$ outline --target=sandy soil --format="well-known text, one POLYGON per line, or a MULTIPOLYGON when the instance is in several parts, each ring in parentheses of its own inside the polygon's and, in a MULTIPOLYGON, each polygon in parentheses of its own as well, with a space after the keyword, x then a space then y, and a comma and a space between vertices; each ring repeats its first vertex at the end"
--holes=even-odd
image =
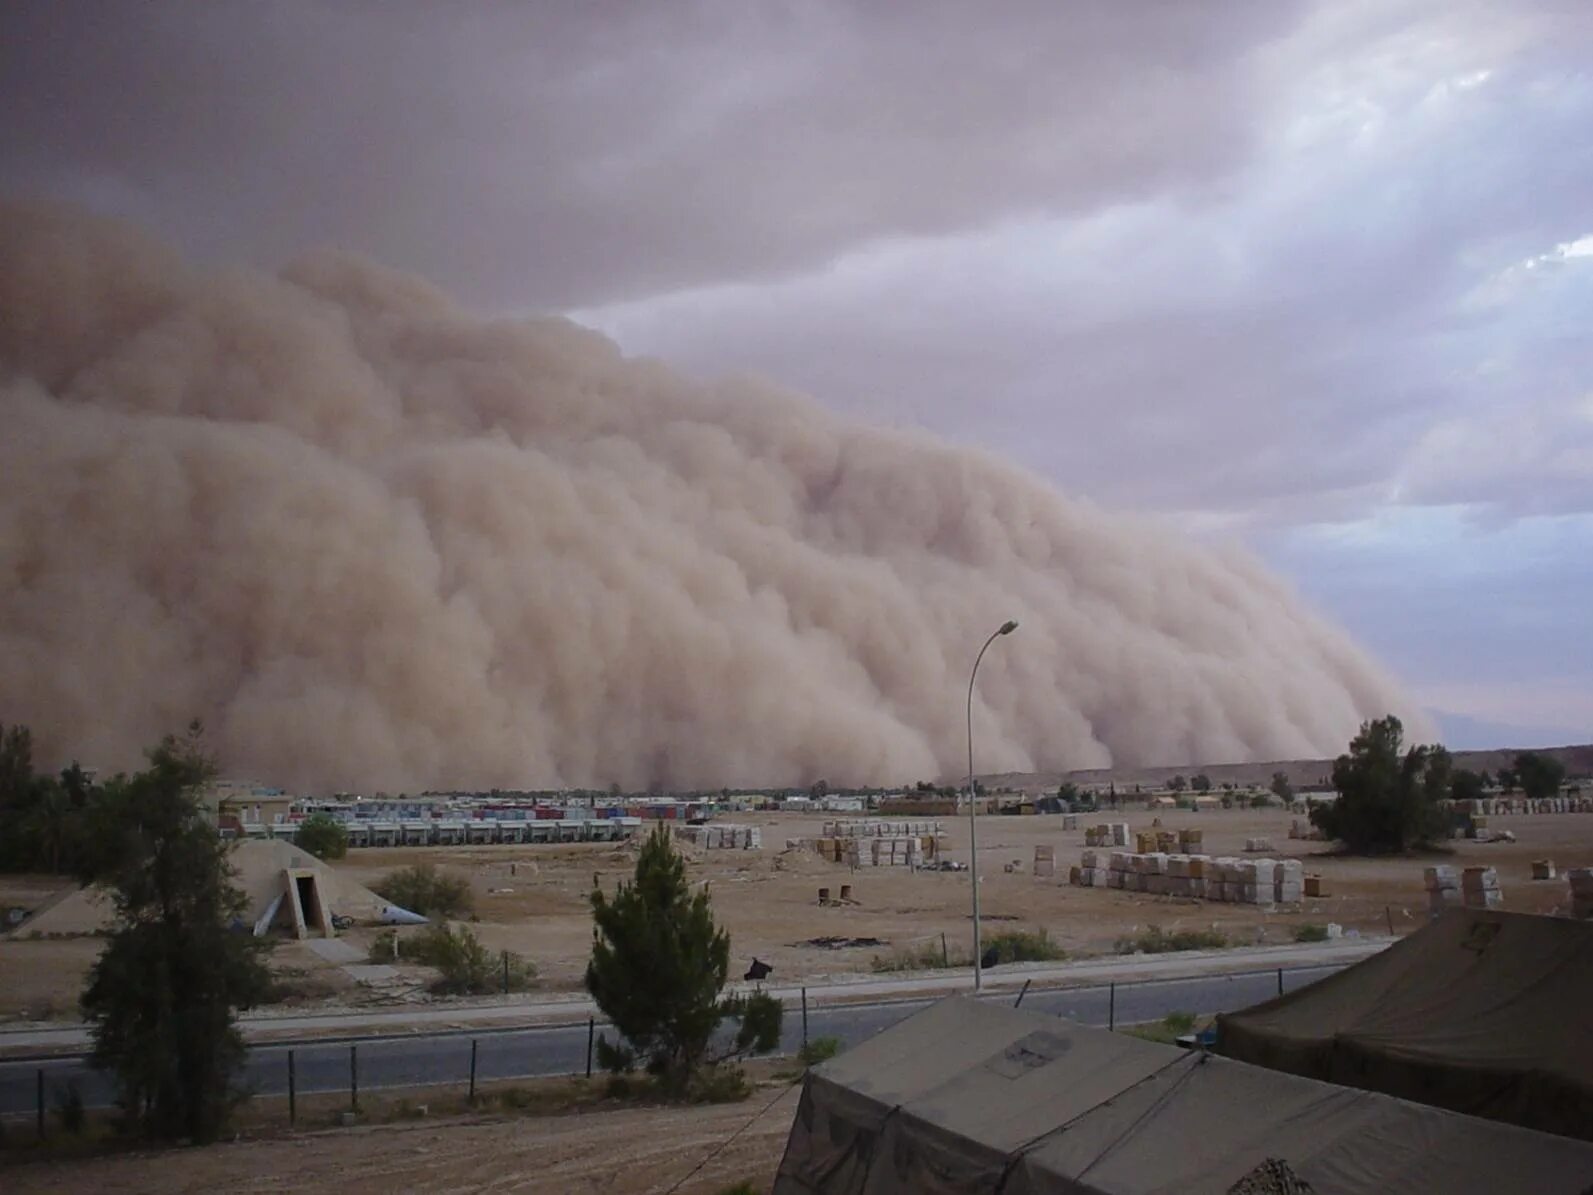
POLYGON ((712 1193, 743 1180, 768 1191, 799 1099, 797 1088, 782 1084, 758 1089, 746 1103, 688 1108, 624 1108, 545 1117, 438 1119, 294 1135, 193 1150, 140 1152, 82 1160, 28 1163, 0 1170, 0 1186, 15 1195, 66 1191, 195 1193, 225 1191, 242 1195, 282 1192, 336 1192, 340 1195, 383 1195, 397 1191, 453 1191, 604 1195, 661 1195, 666 1192, 712 1193), (685 1177, 718 1147, 719 1151, 696 1175, 685 1177))
MULTIPOLYGON (((1421 869, 1433 861, 1498 867, 1508 909, 1548 913, 1568 903, 1564 880, 1533 883, 1530 861, 1550 856, 1562 867, 1593 865, 1593 816, 1572 814, 1495 818, 1492 825, 1516 833, 1516 844, 1456 842, 1448 855, 1374 860, 1333 857, 1327 844, 1287 838, 1294 814, 1274 808, 1265 810, 1132 812, 1113 815, 1133 829, 1201 827, 1209 854, 1239 854, 1247 837, 1271 836, 1277 857, 1298 857, 1327 880, 1329 896, 1290 913, 1066 885, 1066 872, 1083 847, 1083 831, 1062 831, 1060 816, 980 818, 982 915, 997 924, 1044 929, 1071 954, 1111 953, 1118 938, 1155 923, 1167 929, 1216 926, 1238 942, 1289 941, 1298 923, 1331 921, 1372 932, 1409 932, 1426 914, 1421 869), (1034 846, 1055 846, 1059 875, 1049 881, 1032 875, 1034 846)), ((735 819, 764 827, 761 851, 689 851, 691 878, 709 885, 718 918, 731 931, 736 975, 754 955, 772 964, 779 983, 873 969, 874 958, 946 936, 953 952, 969 938, 970 883, 967 873, 917 872, 894 868, 849 869, 804 851, 785 851, 785 840, 819 834, 824 817, 742 814, 735 819), (816 903, 820 885, 838 892, 841 883, 851 883, 856 905, 822 908, 816 903), (883 945, 834 949, 813 943, 816 938, 878 939, 883 945)), ((489 947, 519 951, 538 963, 546 989, 577 989, 592 935, 587 896, 595 879, 607 890, 632 870, 635 848, 595 844, 370 850, 352 853, 341 866, 364 884, 394 868, 425 859, 468 875, 476 890, 479 935, 489 947)), ((31 941, 0 939, 0 1016, 39 1012, 71 1018, 77 990, 98 949, 95 939, 31 941)), ((289 943, 277 952, 276 967, 289 972, 312 1001, 344 1003, 383 998, 349 986, 340 970, 289 943)), ((49 887, 35 880, 0 878, 0 907, 49 887)), ((944 819, 952 859, 967 860, 967 819, 944 819)), ((347 935, 353 944, 365 948, 375 931, 360 929, 347 935)))

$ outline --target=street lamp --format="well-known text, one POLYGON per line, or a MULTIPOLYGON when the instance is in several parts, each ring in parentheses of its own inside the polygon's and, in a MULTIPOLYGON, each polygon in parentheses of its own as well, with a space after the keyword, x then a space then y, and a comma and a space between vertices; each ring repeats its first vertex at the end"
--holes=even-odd
POLYGON ((976 674, 985 652, 997 637, 1007 635, 1017 629, 1018 622, 1010 620, 1003 623, 985 642, 977 656, 970 677, 967 706, 968 754, 968 788, 970 831, 970 871, 972 896, 974 985, 977 993, 982 987, 981 937, 977 859, 977 831, 972 730, 972 701, 976 674))

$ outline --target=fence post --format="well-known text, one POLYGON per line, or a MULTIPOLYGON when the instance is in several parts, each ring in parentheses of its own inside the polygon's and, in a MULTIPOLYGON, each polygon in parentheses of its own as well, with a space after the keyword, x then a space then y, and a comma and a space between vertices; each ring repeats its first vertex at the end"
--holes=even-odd
POLYGON ((1279 967, 1277 971, 1277 987, 1278 995, 1281 996, 1284 994, 1284 975, 1283 968, 1279 967))
POLYGON ((949 968, 949 951, 946 936, 943 931, 941 937, 943 956, 943 966, 949 968))
POLYGON ((37 1130, 38 1138, 42 1142, 46 1137, 45 1077, 44 1068, 38 1068, 36 1077, 37 1099, 37 1130))
POLYGON ((807 1047, 809 1039, 808 1006, 806 987, 802 987, 801 992, 802 1034, 803 1048, 807 1047))
POLYGON ((288 1090, 290 1126, 296 1125, 296 1074, 295 1051, 290 1048, 287 1053, 288 1073, 288 1090))
POLYGON ((1014 1008, 1020 1007, 1022 1001, 1028 990, 1032 981, 1031 979, 1026 979, 1020 992, 1015 1001, 1014 1008))
POLYGON ((1109 983, 1109 1030, 1115 1030, 1115 982, 1109 983))
POLYGON ((472 1037, 471 1042, 469 1088, 469 1100, 473 1105, 476 1094, 478 1047, 478 1040, 472 1037))
POLYGON ((358 1112, 358 1083, 357 1060, 357 1045, 350 1045, 350 1077, 351 1099, 351 1110, 358 1112))
POLYGON ((589 1017, 589 1030, 586 1057, 586 1078, 590 1079, 592 1075, 595 1028, 595 1017, 589 1017))
POLYGON ((502 956, 503 992, 507 995, 510 985, 510 975, 509 952, 504 949, 502 956))
POLYGON ((1394 924, 1392 919, 1391 906, 1385 905, 1385 911, 1389 933, 1391 937, 1395 934, 1394 924))

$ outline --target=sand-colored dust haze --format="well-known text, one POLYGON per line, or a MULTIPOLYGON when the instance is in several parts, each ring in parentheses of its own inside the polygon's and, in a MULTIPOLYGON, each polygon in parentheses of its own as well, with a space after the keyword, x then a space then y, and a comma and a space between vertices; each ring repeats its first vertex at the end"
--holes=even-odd
POLYGON ((1316 756, 1339 751, 1362 718, 1409 708, 1380 669, 1242 551, 1203 547, 1144 521, 1108 515, 992 458, 921 435, 862 427, 768 386, 690 381, 561 319, 481 319, 419 281, 340 254, 313 254, 277 273, 199 269, 127 228, 59 208, 0 207, 0 721, 31 724, 44 761, 68 752, 104 769, 137 763, 141 748, 200 715, 227 772, 317 789, 649 784, 897 783, 961 771, 966 675, 983 637, 1008 617, 1022 626, 986 656, 975 713, 980 771, 1316 756))

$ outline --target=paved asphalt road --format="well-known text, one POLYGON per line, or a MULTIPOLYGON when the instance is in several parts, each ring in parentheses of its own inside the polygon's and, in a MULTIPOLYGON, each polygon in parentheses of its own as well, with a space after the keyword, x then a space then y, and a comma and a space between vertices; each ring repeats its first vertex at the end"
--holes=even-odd
MULTIPOLYGON (((350 1086, 351 1052, 355 1052, 360 1090, 446 1085, 465 1086, 469 1080, 472 1039, 477 1043, 477 1079, 484 1081, 585 1072, 588 1025, 583 1021, 525 1028, 313 1040, 299 1044, 257 1044, 248 1049, 247 1084, 259 1095, 283 1095, 287 1092, 289 1053, 293 1055, 297 1090, 302 1093, 346 1091, 350 1086)), ((1118 1024, 1154 1021, 1174 1011, 1207 1014, 1241 1009, 1278 994, 1279 971, 1267 971, 1117 984, 1114 1015, 1118 1024)), ((37 1108, 39 1070, 43 1070, 47 1108, 74 1083, 90 1108, 109 1105, 112 1091, 105 1076, 89 1068, 80 1053, 0 1063, 0 1115, 29 1114, 37 1108)), ((835 1036, 848 1046, 861 1042, 932 1002, 933 997, 839 1005, 822 1005, 809 1009, 808 1037, 835 1036)), ((1111 989, 1103 987, 1032 991, 1024 1000, 1024 1007, 1064 1016, 1085 1024, 1106 1026, 1110 1015, 1111 989)), ((1341 969, 1342 963, 1283 969, 1284 990, 1293 990, 1341 969)), ((800 1007, 788 999, 783 1041, 792 1048, 804 1039, 800 1007)), ((1015 993, 1004 990, 987 998, 1011 1001, 1015 993)))

